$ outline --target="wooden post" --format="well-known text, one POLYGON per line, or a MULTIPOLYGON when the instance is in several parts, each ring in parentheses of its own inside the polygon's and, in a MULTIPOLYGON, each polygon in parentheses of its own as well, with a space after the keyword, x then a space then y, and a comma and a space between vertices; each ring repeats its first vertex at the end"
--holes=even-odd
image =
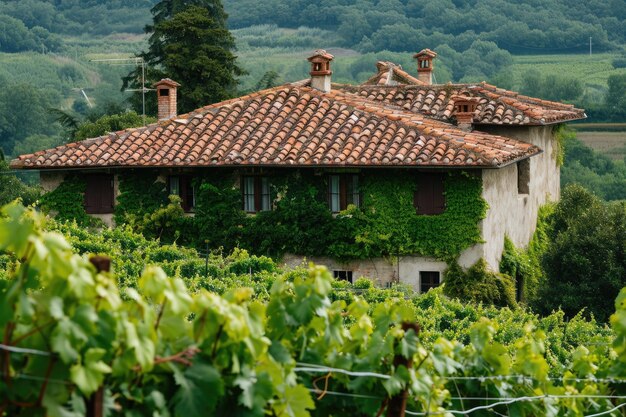
POLYGON ((104 417, 104 387, 100 387, 96 392, 92 394, 87 403, 87 412, 86 417, 104 417))
POLYGON ((89 260, 92 265, 96 268, 97 272, 110 272, 111 264, 111 258, 104 256, 92 256, 89 260))
MULTIPOLYGON (((390 399, 387 408, 387 417, 405 417, 405 413, 408 397, 408 389, 405 389, 390 399)), ((402 365, 408 369, 414 364, 412 358, 407 358, 398 354, 394 356, 394 369, 402 365)), ((411 329, 413 329, 416 334, 419 334, 420 328, 418 324, 414 323, 405 323, 401 325, 405 332, 411 329)))

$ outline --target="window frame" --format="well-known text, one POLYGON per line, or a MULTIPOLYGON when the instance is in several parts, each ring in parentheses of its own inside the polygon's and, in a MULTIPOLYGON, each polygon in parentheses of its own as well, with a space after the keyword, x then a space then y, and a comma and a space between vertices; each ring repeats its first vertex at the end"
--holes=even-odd
POLYGON ((353 282, 353 271, 351 270, 334 270, 332 271, 333 275, 333 279, 341 281, 346 281, 352 284, 353 282))
POLYGON ((530 194, 530 177, 531 173, 530 164, 530 158, 527 158, 517 162, 516 166, 517 170, 517 191, 518 195, 523 196, 530 194))
POLYGON ((181 206, 185 212, 194 212, 196 201, 196 191, 193 185, 193 177, 189 175, 179 174, 174 175, 168 175, 167 186, 168 195, 176 195, 181 198, 181 206), (177 180, 177 190, 174 190, 172 184, 173 180, 177 180))
POLYGON ((333 213, 338 213, 347 209, 350 204, 361 207, 361 199, 362 201, 360 186, 361 179, 359 174, 349 173, 339 174, 341 173, 331 173, 327 175, 327 201, 329 209, 333 213), (336 190, 333 184, 337 185, 336 190))
POLYGON ((245 175, 241 177, 242 206, 242 210, 249 214, 255 214, 262 211, 272 211, 271 185, 269 177, 261 175, 245 175), (247 204, 250 202, 248 198, 252 198, 252 204, 247 204), (249 189, 251 183, 252 190, 249 189))
POLYGON ((422 294, 427 293, 430 289, 439 287, 441 284, 441 271, 419 271, 420 287, 420 293, 422 294), (430 277, 427 281, 425 278, 429 276, 430 277), (432 279, 436 276, 436 280, 432 279))

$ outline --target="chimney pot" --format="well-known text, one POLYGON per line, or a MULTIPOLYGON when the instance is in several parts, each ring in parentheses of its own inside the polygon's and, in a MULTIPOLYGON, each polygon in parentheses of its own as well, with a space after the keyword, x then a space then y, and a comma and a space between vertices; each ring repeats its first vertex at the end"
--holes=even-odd
POLYGON ((432 75, 434 67, 434 59, 437 55, 437 53, 429 49, 424 49, 418 53, 413 56, 417 60, 418 72, 418 79, 428 85, 432 85, 432 75))
POLYGON ((156 89, 157 93, 158 111, 158 120, 168 120, 177 117, 177 88, 180 87, 180 84, 168 78, 166 78, 159 81, 153 85, 156 89))
POLYGON ((455 115, 457 122, 457 126, 462 129, 467 131, 471 131, 475 112, 476 112, 478 101, 476 98, 462 95, 450 97, 454 104, 455 111, 455 115))
POLYGON ((308 60, 311 64, 311 69, 310 73, 311 77, 311 87, 324 92, 329 92, 331 89, 331 77, 332 73, 330 63, 333 60, 334 56, 322 49, 320 49, 315 51, 313 55, 308 58, 308 60))

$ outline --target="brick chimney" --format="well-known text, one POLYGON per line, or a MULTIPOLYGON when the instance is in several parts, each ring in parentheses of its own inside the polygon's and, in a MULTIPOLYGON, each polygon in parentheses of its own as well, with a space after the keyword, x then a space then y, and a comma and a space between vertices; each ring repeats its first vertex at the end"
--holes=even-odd
POLYGON ((177 88, 180 87, 180 84, 168 78, 166 78, 161 80, 153 85, 156 89, 157 93, 158 107, 158 120, 167 120, 176 117, 177 113, 177 88))
POLYGON ((456 118, 457 122, 457 126, 463 130, 469 131, 473 130, 472 124, 473 126, 474 115, 476 111, 478 103, 478 99, 476 98, 462 95, 452 96, 451 98, 454 103, 455 112, 454 114, 456 118))
POLYGON ((432 85, 432 75, 434 67, 432 62, 437 55, 437 53, 429 49, 424 49, 418 53, 413 56, 417 60, 418 72, 418 79, 428 85, 432 85))
POLYGON ((308 58, 308 61, 311 62, 311 69, 310 73, 311 77, 311 87, 324 92, 329 92, 331 89, 331 78, 332 72, 330 68, 330 63, 333 59, 335 57, 322 49, 315 51, 313 55, 308 58))

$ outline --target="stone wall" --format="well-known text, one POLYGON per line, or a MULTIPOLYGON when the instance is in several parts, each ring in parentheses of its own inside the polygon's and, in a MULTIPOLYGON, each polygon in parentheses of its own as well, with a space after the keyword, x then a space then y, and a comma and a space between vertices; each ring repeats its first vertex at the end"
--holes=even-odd
POLYGON ((303 257, 298 255, 288 254, 283 257, 284 267, 293 268, 299 266, 307 266, 309 262, 319 265, 324 265, 331 271, 352 271, 354 281, 359 278, 364 277, 369 279, 379 286, 386 286, 392 283, 398 283, 407 284, 418 292, 420 288, 420 272, 433 271, 440 272, 441 280, 447 267, 446 263, 429 257, 409 256, 403 256, 391 259, 379 258, 341 262, 325 257, 303 257))
POLYGON ((48 171, 40 171, 39 176, 40 174, 40 184, 45 192, 50 192, 57 188, 63 181, 66 175, 66 172, 48 171))

